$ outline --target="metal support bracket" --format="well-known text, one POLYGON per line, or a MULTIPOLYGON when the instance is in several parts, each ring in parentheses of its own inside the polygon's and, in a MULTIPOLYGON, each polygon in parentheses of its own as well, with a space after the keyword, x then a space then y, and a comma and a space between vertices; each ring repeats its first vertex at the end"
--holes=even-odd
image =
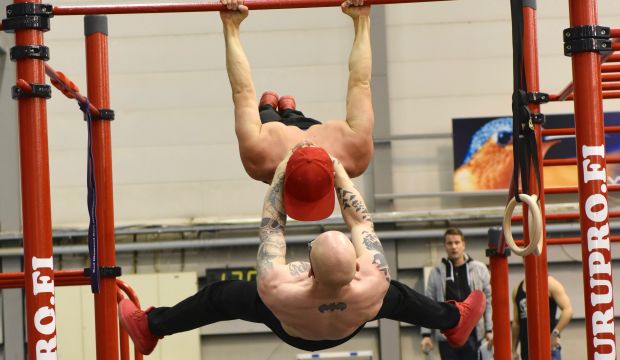
MULTIPOLYGON (((105 267, 101 266, 103 267, 99 267, 100 275, 102 277, 120 277, 122 274, 122 268, 118 266, 110 267, 105 267)), ((85 277, 90 277, 91 273, 90 268, 83 268, 83 273, 85 277)))
POLYGON ((39 84, 29 83, 33 91, 25 91, 17 86, 12 86, 12 98, 14 99, 27 98, 38 97, 47 99, 51 98, 51 86, 46 84, 39 84))
POLYGON ((50 4, 45 4, 29 2, 25 2, 21 3, 16 3, 8 5, 6 8, 7 18, 19 17, 29 15, 43 16, 48 17, 53 17, 53 6, 50 4))
POLYGON ((586 52, 598 52, 611 50, 610 29, 609 27, 594 25, 584 25, 565 29, 563 32, 564 44, 564 54, 571 57, 573 53, 586 52))
MULTIPOLYGON (((110 109, 106 109, 100 108, 102 109, 97 109, 99 112, 99 116, 94 115, 96 114, 91 114, 94 121, 95 120, 106 120, 111 121, 115 119, 115 115, 114 110, 110 109)), ((85 113, 84 115, 84 119, 86 122, 87 118, 87 116, 85 113)))
POLYGON ((539 104, 543 104, 548 102, 549 100, 549 94, 541 92, 528 92, 527 95, 527 99, 528 103, 539 104))
POLYGON ((530 116, 531 121, 536 124, 544 125, 546 120, 545 115, 541 113, 531 113, 530 116))
POLYGON ((15 46, 11 48, 10 53, 10 60, 15 61, 25 58, 37 59, 46 61, 49 60, 49 47, 42 45, 25 45, 21 46, 15 46))
POLYGON ((43 16, 35 16, 27 15, 25 16, 15 17, 4 19, 2 21, 3 30, 6 32, 11 33, 15 32, 15 30, 28 29, 40 30, 45 32, 50 30, 50 21, 49 17, 43 16))

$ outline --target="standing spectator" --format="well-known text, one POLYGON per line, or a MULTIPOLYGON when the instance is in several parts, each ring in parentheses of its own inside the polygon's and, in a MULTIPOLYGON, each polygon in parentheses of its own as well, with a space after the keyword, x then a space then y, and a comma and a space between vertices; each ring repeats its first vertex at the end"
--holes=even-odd
MULTIPOLYGON (((442 259, 441 264, 434 267, 429 276, 426 288, 425 295, 436 301, 458 302, 464 300, 472 291, 479 290, 484 292, 487 298, 487 302, 484 314, 470 335, 466 343, 461 348, 454 348, 449 345, 444 336, 437 334, 438 345, 440 354, 442 360, 478 360, 478 349, 481 341, 486 338, 489 349, 492 347, 493 336, 492 329, 490 275, 485 264, 470 257, 465 251, 465 241, 462 231, 457 228, 448 228, 444 234, 444 245, 447 257, 442 259)), ((421 344, 422 351, 427 352, 433 350, 432 329, 422 328, 421 332, 423 337, 421 344)))
MULTIPOLYGON (((561 346, 560 341, 561 333, 570 321, 573 314, 572 306, 563 286, 559 281, 551 276, 548 277, 549 300, 550 327, 551 331, 551 360, 561 360, 561 346), (560 309, 560 314, 559 318, 556 317, 558 308, 560 309)), ((528 360, 527 312, 527 308, 525 286, 525 278, 513 291, 512 295, 513 303, 512 340, 512 350, 514 359, 518 359, 517 345, 521 344, 521 360, 528 360)))

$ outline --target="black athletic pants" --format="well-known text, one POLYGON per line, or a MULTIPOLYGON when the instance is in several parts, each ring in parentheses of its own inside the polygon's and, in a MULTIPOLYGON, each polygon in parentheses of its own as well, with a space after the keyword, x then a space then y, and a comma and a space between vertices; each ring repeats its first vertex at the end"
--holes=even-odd
MULTIPOLYGON (((336 340, 310 341, 288 335, 282 327, 280 322, 261 300, 255 283, 233 280, 213 283, 172 307, 158 307, 148 313, 148 322, 151 332, 158 337, 190 330, 220 321, 239 319, 252 322, 265 324, 281 339, 288 344, 297 348, 308 351, 315 351, 330 348, 346 342, 362 329, 363 325, 350 335, 342 339, 336 340)), ((393 280, 384 298, 383 304, 375 319, 385 318, 402 321, 432 329, 446 329, 456 326, 461 316, 454 304, 437 302, 418 293, 400 282, 393 280)))
POLYGON ((277 111, 270 105, 266 105, 259 106, 259 112, 261 123, 276 122, 274 121, 281 122, 285 125, 291 125, 296 126, 303 130, 305 130, 314 125, 321 124, 320 121, 310 118, 305 117, 303 113, 297 110, 287 109, 281 111, 277 111))

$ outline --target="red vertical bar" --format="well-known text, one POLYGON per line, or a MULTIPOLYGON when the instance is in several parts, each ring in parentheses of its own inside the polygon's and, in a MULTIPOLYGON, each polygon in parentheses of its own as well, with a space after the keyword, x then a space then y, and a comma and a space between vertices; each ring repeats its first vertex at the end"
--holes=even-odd
MULTIPOLYGON (((600 55, 596 52, 580 52, 572 54, 573 81, 575 85, 574 100, 579 181, 578 182, 580 210, 581 244, 582 249, 584 296, 588 360, 616 359, 613 307, 613 296, 611 262, 611 252, 609 238, 606 165, 604 143, 604 128, 602 102, 600 55)), ((570 23, 572 27, 597 24, 597 9, 595 0, 569 0, 570 14, 570 23)))
MULTIPOLYGON (((92 139, 97 201, 96 214, 97 212, 99 244, 99 265, 103 267, 116 267, 115 255, 112 162, 110 120, 94 120, 92 128, 92 139)), ((107 33, 107 17, 100 15, 89 15, 84 18, 85 27, 88 94, 90 102, 99 109, 110 107, 109 94, 108 48, 107 33)), ((95 295, 96 347, 98 360, 118 360, 118 328, 116 295, 117 297, 116 279, 108 277, 101 277, 100 293, 95 295)))
POLYGON ((511 360, 511 339, 510 316, 510 294, 508 274, 508 264, 507 257, 502 255, 495 255, 490 257, 490 261, 492 297, 492 306, 494 359, 497 360, 511 360))
MULTIPOLYGON (((18 107, 22 203, 24 247, 24 263, 27 331, 28 339, 28 359, 56 359, 56 338, 54 285, 50 188, 46 100, 37 97, 19 99, 18 107)), ((17 60, 17 79, 21 79, 29 83, 45 84, 44 61, 25 58, 17 60)), ((15 31, 16 45, 44 45, 42 30, 23 29, 15 31)), ((16 0, 15 4, 25 1, 16 0)), ((40 0, 32 1, 40 4, 40 0)))
MULTIPOLYGON (((533 254, 525 257, 526 289, 528 321, 528 353, 530 359, 548 359, 551 353, 548 292, 547 254, 545 240, 545 224, 543 220, 543 249, 541 254, 537 256, 533 254)), ((539 92, 539 83, 536 24, 536 11, 533 7, 523 7, 524 29, 524 69, 529 92, 539 92)), ((531 176, 529 180, 530 189, 536 189, 540 199, 541 213, 544 220, 544 192, 538 189, 537 178, 533 176, 535 169, 531 168, 531 176)), ((542 165, 541 125, 534 124, 538 150, 538 162, 542 165)), ((530 103, 529 108, 532 113, 540 112, 540 105, 530 103)), ((540 168, 541 187, 544 188, 543 170, 540 168)))

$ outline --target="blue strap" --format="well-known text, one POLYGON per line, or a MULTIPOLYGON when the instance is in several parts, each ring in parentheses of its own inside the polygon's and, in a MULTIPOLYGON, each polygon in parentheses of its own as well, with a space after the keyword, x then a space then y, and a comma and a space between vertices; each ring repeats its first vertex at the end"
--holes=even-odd
POLYGON ((89 108, 89 102, 87 98, 84 102, 79 102, 80 109, 84 112, 87 125, 88 138, 87 151, 87 203, 89 215, 88 241, 91 288, 92 293, 99 293, 100 289, 100 276, 98 256, 98 241, 96 205, 97 204, 96 195, 96 187, 94 165, 94 159, 92 147, 92 115, 89 108))

